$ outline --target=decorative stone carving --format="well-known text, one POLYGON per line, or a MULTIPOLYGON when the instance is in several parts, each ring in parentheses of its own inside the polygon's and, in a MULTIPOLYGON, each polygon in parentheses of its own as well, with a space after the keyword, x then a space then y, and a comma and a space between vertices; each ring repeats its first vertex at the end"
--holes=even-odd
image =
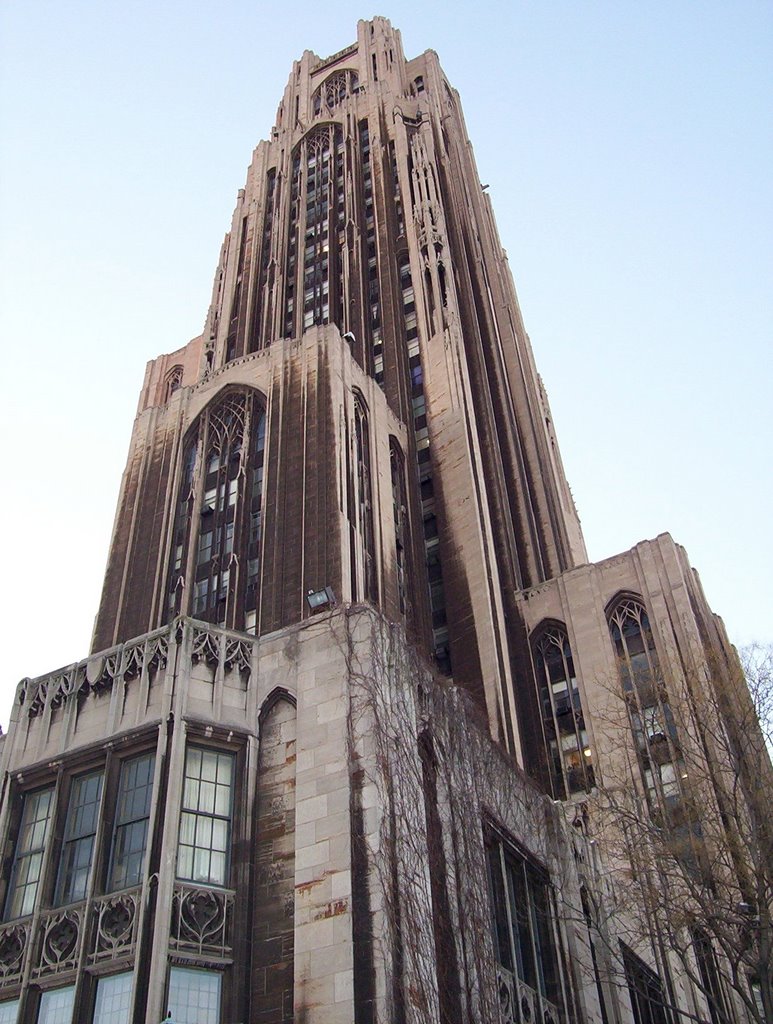
POLYGON ((515 983, 512 974, 500 965, 497 965, 497 983, 499 996, 500 1018, 502 1024, 519 1024, 519 1017, 516 1002, 516 996, 515 983))
POLYGON ((132 889, 95 900, 92 905, 95 921, 90 960, 94 962, 133 953, 136 945, 139 916, 140 889, 132 889))
POLYGON ((219 647, 218 638, 207 630, 196 628, 193 633, 193 640, 192 659, 195 664, 202 661, 211 666, 217 666, 219 659, 219 647))
POLYGON ((42 712, 48 703, 52 709, 63 705, 69 695, 78 691, 83 684, 85 676, 84 671, 81 667, 75 666, 68 670, 62 670, 35 680, 25 679, 19 684, 18 695, 18 702, 23 705, 27 703, 29 716, 34 717, 42 712))
POLYGON ((164 635, 147 640, 145 651, 145 666, 150 675, 166 666, 168 658, 168 637, 165 633, 164 635))
POLYGON ((236 668, 241 674, 249 676, 251 669, 251 644, 247 641, 234 638, 226 640, 226 650, 224 662, 226 669, 236 668))
POLYGON ((25 956, 28 946, 30 930, 30 922, 14 922, 0 927, 0 986, 5 986, 13 984, 21 980, 24 966, 25 956))
POLYGON ((140 675, 142 671, 144 660, 144 643, 124 646, 121 667, 122 674, 125 680, 130 680, 140 675))
POLYGON ((83 923, 83 912, 81 907, 53 911, 43 918, 41 924, 41 936, 39 957, 33 973, 37 976, 47 973, 60 973, 76 968, 83 923))
POLYGON ((230 937, 230 921, 234 900, 233 891, 177 884, 174 895, 170 945, 181 951, 194 952, 198 954, 225 957, 231 954, 230 937))

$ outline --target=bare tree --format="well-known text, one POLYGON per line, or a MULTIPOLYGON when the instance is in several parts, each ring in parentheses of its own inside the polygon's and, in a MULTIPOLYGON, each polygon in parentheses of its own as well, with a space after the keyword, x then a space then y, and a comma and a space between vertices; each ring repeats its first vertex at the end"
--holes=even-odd
MULTIPOLYGON (((773 823, 773 769, 770 756, 773 713, 773 648, 755 645, 741 652, 740 662, 730 650, 697 672, 678 681, 655 677, 652 671, 622 687, 617 683, 619 723, 634 739, 628 746, 630 775, 636 784, 622 778, 598 786, 597 825, 612 861, 618 865, 616 921, 625 921, 631 945, 653 944, 660 961, 673 960, 705 997, 712 1024, 729 1024, 734 1018, 731 1003, 743 1007, 750 1020, 762 1024, 773 1021, 773 823)), ((672 992, 664 995, 664 1004, 674 1009, 677 1002, 672 992)), ((705 1011, 697 1008, 697 1019, 705 1019, 705 1011)))

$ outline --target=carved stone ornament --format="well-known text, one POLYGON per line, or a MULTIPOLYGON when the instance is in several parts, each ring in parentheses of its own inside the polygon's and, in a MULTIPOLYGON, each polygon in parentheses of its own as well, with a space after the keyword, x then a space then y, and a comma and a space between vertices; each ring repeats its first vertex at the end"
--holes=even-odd
POLYGON ((236 668, 242 674, 249 675, 251 671, 251 644, 247 641, 235 638, 226 640, 226 653, 224 663, 227 669, 236 668))
POLYGON ((234 892, 182 885, 177 885, 174 895, 171 942, 177 949, 223 957, 230 954, 229 922, 234 901, 234 892))
POLYGON ((513 975, 499 964, 497 970, 497 983, 499 996, 500 1018, 502 1024, 519 1024, 519 1018, 516 1004, 515 985, 513 975))
POLYGON ((82 909, 69 908, 64 910, 53 912, 43 919, 39 961, 35 971, 37 975, 45 973, 60 973, 76 966, 80 936, 82 929, 82 909))
POLYGON ((15 983, 21 979, 28 942, 30 925, 26 923, 15 922, 4 926, 0 930, 0 985, 4 986, 15 983))
POLYGON ((211 666, 217 666, 219 659, 219 649, 218 638, 207 630, 203 629, 195 629, 193 633, 193 638, 192 659, 195 664, 202 661, 211 666))
POLYGON ((92 906, 96 917, 93 945, 92 961, 131 953, 135 947, 139 910, 140 889, 135 889, 104 897, 95 901, 92 906))

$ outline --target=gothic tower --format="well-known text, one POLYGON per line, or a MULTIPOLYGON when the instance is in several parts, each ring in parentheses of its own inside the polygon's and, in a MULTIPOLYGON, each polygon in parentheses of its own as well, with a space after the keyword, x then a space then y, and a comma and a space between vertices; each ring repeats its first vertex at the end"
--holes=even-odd
POLYGON ((675 1019, 758 1022, 773 1012, 769 956, 769 799, 773 773, 737 659, 683 551, 667 534, 590 565, 488 197, 480 185, 459 104, 432 50, 408 62, 388 20, 359 22, 356 43, 323 60, 307 51, 294 66, 268 140, 257 145, 221 252, 203 334, 147 366, 118 507, 91 655, 17 687, 9 734, 0 742, 0 1024, 145 1024, 149 1022, 285 1024, 538 1024, 670 1024, 675 1019))
POLYGON ((401 621, 441 671, 469 689, 484 707, 495 735, 527 760, 532 686, 525 687, 518 592, 586 560, 581 532, 553 434, 551 419, 487 196, 481 188, 458 99, 432 51, 406 62, 399 33, 380 17, 359 24, 357 43, 322 61, 308 50, 294 66, 269 137, 257 146, 222 248, 204 333, 183 348, 148 365, 120 499, 93 647, 96 651, 166 623, 180 613, 262 636, 312 613, 306 595, 328 587, 339 602, 371 602, 392 621, 401 621))

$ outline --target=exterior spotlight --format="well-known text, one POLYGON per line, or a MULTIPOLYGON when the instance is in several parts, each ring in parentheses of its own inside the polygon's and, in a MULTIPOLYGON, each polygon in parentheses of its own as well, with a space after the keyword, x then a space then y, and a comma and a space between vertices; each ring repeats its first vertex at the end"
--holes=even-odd
POLYGON ((317 612, 329 607, 333 607, 336 603, 334 594, 331 587, 327 586, 322 589, 316 591, 311 589, 307 592, 306 599, 309 606, 312 612, 317 612))

